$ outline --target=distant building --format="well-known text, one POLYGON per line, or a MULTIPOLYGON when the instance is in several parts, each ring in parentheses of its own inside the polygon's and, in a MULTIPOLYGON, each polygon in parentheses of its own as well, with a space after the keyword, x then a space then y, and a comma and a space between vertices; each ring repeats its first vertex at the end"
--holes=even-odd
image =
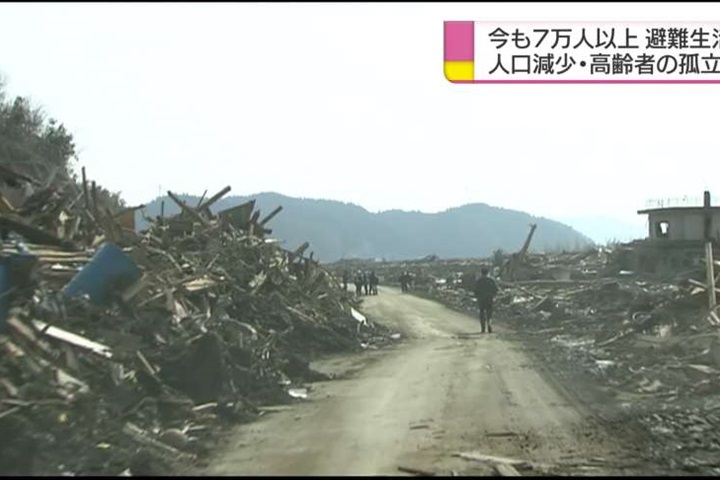
POLYGON ((639 272, 668 275, 679 274, 699 266, 704 256, 704 246, 707 241, 720 242, 720 206, 714 208, 711 204, 710 192, 704 191, 702 205, 687 205, 688 201, 683 205, 674 205, 670 202, 663 202, 656 208, 646 208, 636 213, 648 216, 648 227, 647 238, 624 245, 619 249, 619 259, 623 269, 639 272))
POLYGON ((652 240, 696 242, 704 242, 711 239, 720 240, 720 206, 711 206, 710 192, 704 192, 703 206, 667 206, 669 207, 639 210, 638 214, 648 215, 648 238, 652 240))

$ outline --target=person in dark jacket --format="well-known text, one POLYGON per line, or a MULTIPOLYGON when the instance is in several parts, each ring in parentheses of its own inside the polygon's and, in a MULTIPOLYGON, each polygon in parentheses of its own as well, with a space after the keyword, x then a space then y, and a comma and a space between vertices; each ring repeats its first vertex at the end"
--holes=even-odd
POLYGON ((484 267, 481 270, 481 277, 476 280, 474 291, 478 303, 482 334, 486 332, 486 328, 488 333, 492 333, 492 327, 491 322, 493 310, 493 304, 495 296, 498 292, 498 288, 496 282, 488 276, 489 270, 484 267))
POLYGON ((347 291, 349 282, 349 272, 346 270, 344 270, 342 276, 342 280, 343 288, 346 292, 347 291))
POLYGON ((407 292, 408 291, 408 287, 407 283, 408 281, 407 272, 403 272, 400 276, 399 280, 400 280, 401 287, 401 291, 403 292, 407 292))
POLYGON ((370 276, 368 272, 366 270, 363 275, 363 282, 365 296, 370 294, 370 276))
POLYGON ((359 270, 355 277, 354 281, 356 292, 356 296, 361 296, 362 292, 363 281, 362 274, 359 270))
POLYGON ((370 294, 373 295, 377 295, 378 293, 378 288, 379 280, 377 276, 373 270, 372 272, 371 270, 369 279, 370 287, 370 294))

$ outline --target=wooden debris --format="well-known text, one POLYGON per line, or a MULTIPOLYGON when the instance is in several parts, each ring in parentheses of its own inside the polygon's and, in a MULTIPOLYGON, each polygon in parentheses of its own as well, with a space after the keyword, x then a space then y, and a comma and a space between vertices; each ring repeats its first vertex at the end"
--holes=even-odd
POLYGON ((88 350, 100 356, 107 358, 112 358, 112 354, 109 347, 85 338, 81 336, 50 325, 38 320, 33 320, 33 324, 39 331, 48 336, 68 343, 88 350))
POLYGON ((712 242, 708 241, 705 245, 706 264, 707 284, 708 295, 709 311, 714 312, 717 306, 717 299, 716 294, 718 290, 715 286, 715 282, 713 254, 712 242))
POLYGON ((193 458, 193 455, 182 452, 176 448, 159 441, 155 439, 147 432, 132 423, 128 422, 123 428, 123 433, 127 434, 136 441, 141 444, 160 451, 165 454, 175 458, 193 458))
MULTIPOLYGON (((708 284, 692 279, 688 279, 687 281, 693 285, 694 285, 702 292, 708 292, 708 284)), ((716 288, 713 289, 716 293, 720 292, 720 289, 716 288)))
POLYGON ((14 407, 4 411, 0 411, 0 419, 4 418, 13 414, 19 411, 20 409, 20 407, 14 407))
POLYGON ((16 212, 15 208, 11 205, 9 201, 2 195, 0 195, 0 213, 5 214, 12 214, 16 212))
POLYGON ((4 293, 13 308, 0 335, 0 414, 20 418, 28 422, 28 435, 43 436, 48 428, 39 418, 55 418, 74 453, 73 465, 101 465, 108 470, 127 460, 126 452, 144 450, 153 458, 176 457, 183 448, 196 448, 190 430, 209 440, 217 426, 263 413, 252 405, 309 395, 307 390, 296 387, 315 375, 300 354, 305 351, 315 354, 391 342, 384 329, 365 319, 364 328, 358 330, 358 302, 316 263, 302 256, 310 244, 306 243, 293 252, 285 250, 273 239, 264 238, 267 223, 282 210, 278 207, 261 221, 252 201, 214 216, 209 208, 229 190, 229 186, 192 208, 170 192, 169 197, 180 206, 181 214, 152 220, 146 232, 132 232, 131 216, 139 207, 113 212, 100 205, 97 186, 84 178, 82 189, 60 197, 51 192, 40 192, 15 213, 0 213, 0 226, 26 239, 22 244, 9 240, 1 245, 5 256, 24 250, 36 260, 27 264, 28 275, 12 275, 12 286, 4 293), (95 304, 80 296, 62 295, 65 286, 94 259, 95 249, 112 239, 143 275, 134 284, 118 281, 107 286, 107 303, 95 304), (21 399, 33 408, 6 402, 21 399), (37 418, 27 412, 44 409, 37 418), (101 450, 102 458, 90 459, 101 450))
POLYGON ((210 207, 218 201, 224 196, 231 191, 231 186, 226 186, 220 191, 214 195, 204 203, 200 203, 196 210, 204 210, 207 215, 210 211, 210 207))
POLYGON ((463 452, 452 455, 467 460, 471 460, 485 463, 510 465, 516 467, 533 468, 532 464, 528 461, 517 459, 484 454, 479 452, 463 452))
POLYGON ((503 463, 498 463, 494 465, 495 469, 500 476, 508 477, 513 476, 522 476, 511 464, 503 463))
POLYGON ((10 214, 0 214, 0 228, 8 230, 14 231, 28 239, 28 241, 42 243, 48 245, 70 248, 74 248, 74 245, 70 242, 63 240, 52 234, 27 223, 18 218, 13 218, 14 216, 10 214))
POLYGON ((398 470, 402 472, 408 473, 421 476, 436 476, 436 473, 426 469, 421 469, 413 467, 405 466, 398 466, 398 470))
POLYGON ((519 435, 515 432, 490 432, 485 435, 488 437, 512 437, 517 436, 519 435))
POLYGON ((182 210, 184 212, 190 215, 193 219, 198 221, 205 226, 210 226, 210 222, 206 218, 201 215, 194 209, 188 206, 181 200, 176 197, 172 192, 168 191, 167 193, 168 197, 172 199, 182 210))
POLYGON ((282 206, 279 206, 275 209, 269 214, 261 221, 260 221, 259 225, 262 226, 266 225, 269 221, 282 211, 282 206))

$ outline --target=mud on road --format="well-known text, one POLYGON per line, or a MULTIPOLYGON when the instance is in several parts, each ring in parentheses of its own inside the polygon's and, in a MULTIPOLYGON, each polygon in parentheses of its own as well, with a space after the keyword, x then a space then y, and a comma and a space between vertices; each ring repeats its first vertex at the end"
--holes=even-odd
POLYGON ((496 323, 493 334, 479 334, 479 321, 438 304, 390 289, 381 289, 379 296, 366 297, 363 310, 369 318, 402 332, 405 341, 395 346, 358 355, 332 357, 312 365, 315 369, 334 376, 334 380, 310 384, 308 398, 288 407, 267 408, 264 418, 233 430, 207 468, 197 473, 207 475, 398 475, 404 471, 443 475, 496 475, 499 467, 505 474, 519 471, 524 475, 563 474, 611 475, 656 473, 637 459, 632 436, 618 437, 606 430, 596 416, 589 390, 580 394, 537 362, 514 333, 496 323))

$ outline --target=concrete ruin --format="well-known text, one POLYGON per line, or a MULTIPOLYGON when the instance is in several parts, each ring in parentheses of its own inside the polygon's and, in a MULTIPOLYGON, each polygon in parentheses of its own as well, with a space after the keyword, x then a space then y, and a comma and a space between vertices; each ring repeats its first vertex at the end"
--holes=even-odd
POLYGON ((619 259, 624 269, 644 273, 667 274, 678 273, 695 268, 700 265, 704 256, 704 245, 709 241, 716 245, 720 239, 720 206, 712 206, 710 191, 704 191, 703 206, 664 206, 640 210, 636 213, 648 216, 648 238, 634 241, 619 248, 619 259))

